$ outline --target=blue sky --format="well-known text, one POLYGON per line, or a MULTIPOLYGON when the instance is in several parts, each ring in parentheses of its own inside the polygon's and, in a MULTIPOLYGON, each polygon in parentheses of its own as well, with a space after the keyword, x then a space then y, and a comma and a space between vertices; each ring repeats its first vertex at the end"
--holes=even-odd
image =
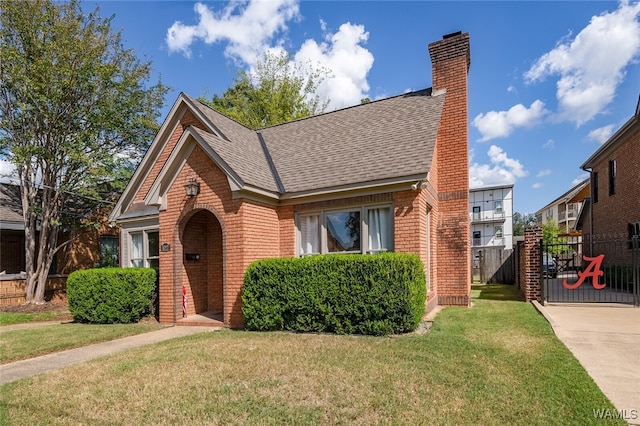
POLYGON ((470 184, 475 187, 513 183, 515 211, 534 213, 587 175, 578 167, 614 132, 634 114, 640 93, 640 1, 584 1, 495 2, 477 1, 317 1, 271 0, 226 2, 216 1, 107 1, 82 3, 87 12, 99 5, 102 16, 115 16, 111 27, 122 30, 125 45, 151 60, 157 76, 169 87, 163 119, 180 91, 194 96, 220 94, 228 88, 239 69, 250 69, 266 50, 287 50, 296 61, 308 60, 331 69, 334 76, 320 90, 331 100, 330 109, 357 104, 363 96, 377 99, 431 86, 431 65, 426 45, 458 30, 471 34, 471 66, 469 74, 469 126, 470 184))

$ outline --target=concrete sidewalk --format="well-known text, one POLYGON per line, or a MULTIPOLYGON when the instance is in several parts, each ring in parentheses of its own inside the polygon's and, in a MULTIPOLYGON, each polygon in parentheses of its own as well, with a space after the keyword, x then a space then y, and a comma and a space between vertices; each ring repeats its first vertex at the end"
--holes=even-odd
MULTIPOLYGON (((159 330, 77 348, 45 355, 33 358, 0 365, 0 385, 18 380, 22 378, 31 376, 62 368, 74 364, 113 354, 126 350, 175 338, 205 332, 217 331, 222 327, 203 327, 171 326, 159 330)), ((0 327, 0 332, 9 330, 11 326, 0 327)))
POLYGON ((548 303, 543 306, 534 301, 535 306, 549 322, 558 338, 565 344, 618 410, 623 410, 628 416, 627 421, 634 425, 640 425, 640 309, 630 305, 616 304, 558 304, 548 303))

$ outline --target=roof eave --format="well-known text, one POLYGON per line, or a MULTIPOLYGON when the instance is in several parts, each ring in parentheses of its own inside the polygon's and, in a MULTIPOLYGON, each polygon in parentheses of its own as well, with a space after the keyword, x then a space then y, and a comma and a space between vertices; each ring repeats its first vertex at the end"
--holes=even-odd
POLYGON ((322 188, 313 189, 282 194, 280 198, 282 205, 290 205, 313 201, 321 201, 325 200, 390 192, 395 192, 405 190, 418 190, 411 185, 428 180, 428 173, 421 173, 412 175, 372 181, 322 188))
POLYGON ((599 160, 603 156, 610 150, 615 148, 620 143, 624 141, 624 136, 627 132, 631 131, 633 127, 640 124, 640 118, 637 110, 635 115, 632 117, 617 131, 597 150, 580 166, 581 169, 587 171, 592 168, 599 160))

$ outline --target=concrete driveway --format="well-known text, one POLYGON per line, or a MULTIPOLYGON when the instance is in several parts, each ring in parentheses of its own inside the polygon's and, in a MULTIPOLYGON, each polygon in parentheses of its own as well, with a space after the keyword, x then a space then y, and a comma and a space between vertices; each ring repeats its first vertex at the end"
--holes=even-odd
POLYGON ((558 304, 548 303, 543 306, 534 301, 535 306, 548 320, 558 338, 566 345, 605 394, 612 402, 616 408, 626 415, 625 419, 631 424, 640 426, 640 308, 622 304, 558 304))

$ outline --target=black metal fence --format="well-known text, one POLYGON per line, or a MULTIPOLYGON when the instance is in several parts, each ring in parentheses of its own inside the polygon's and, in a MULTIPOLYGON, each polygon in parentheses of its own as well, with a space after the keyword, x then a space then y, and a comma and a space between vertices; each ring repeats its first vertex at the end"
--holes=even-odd
POLYGON ((540 260, 542 277, 542 297, 547 302, 568 302, 581 303, 588 302, 633 304, 640 307, 640 240, 636 235, 631 239, 597 236, 587 236, 571 242, 552 244, 545 244, 541 242, 542 252, 540 260))

